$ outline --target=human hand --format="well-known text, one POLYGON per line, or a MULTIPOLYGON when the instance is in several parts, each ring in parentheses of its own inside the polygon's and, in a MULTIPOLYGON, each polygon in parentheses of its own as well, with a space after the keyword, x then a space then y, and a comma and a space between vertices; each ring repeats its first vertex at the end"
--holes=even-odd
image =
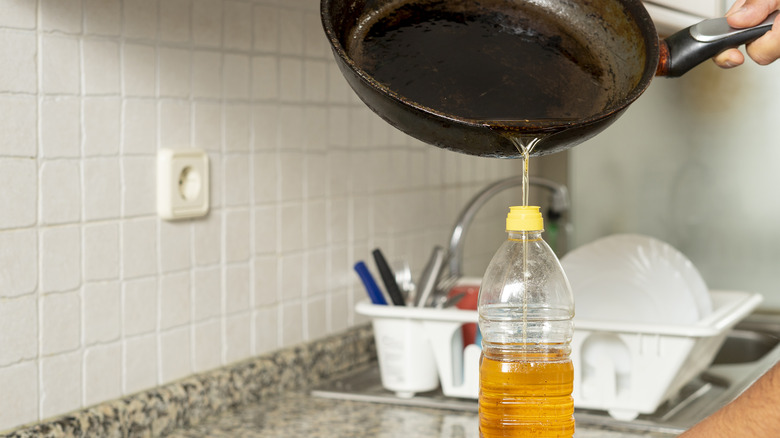
MULTIPOLYGON (((780 0, 737 0, 726 14, 729 25, 735 28, 743 28, 758 25, 770 14, 776 10, 780 9, 780 0)), ((746 46, 748 56, 760 65, 767 65, 780 58, 780 14, 773 22, 773 28, 761 37, 746 46)), ((729 49, 713 57, 713 61, 722 68, 730 68, 738 66, 744 63, 746 57, 737 49, 729 49)))

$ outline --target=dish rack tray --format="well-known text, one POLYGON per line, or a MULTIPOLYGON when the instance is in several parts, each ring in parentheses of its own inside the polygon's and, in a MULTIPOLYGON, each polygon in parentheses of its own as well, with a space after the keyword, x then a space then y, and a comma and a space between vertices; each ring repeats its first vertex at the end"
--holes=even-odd
MULTIPOLYGON (((572 342, 572 359, 575 371, 573 396, 576 408, 605 410, 616 419, 630 420, 642 413, 651 413, 709 365, 732 327, 756 308, 763 299, 760 294, 746 292, 712 290, 710 294, 714 305, 712 314, 693 325, 660 325, 588 320, 575 318, 575 329, 572 342)), ((463 346, 462 324, 478 322, 478 313, 472 310, 419 308, 381 305, 361 302, 356 305, 356 312, 371 317, 376 329, 377 322, 393 320, 414 321, 432 352, 443 394, 452 397, 477 399, 479 391, 479 367, 480 347, 473 344, 463 346)), ((382 351, 379 347, 379 364, 383 366, 382 351)))

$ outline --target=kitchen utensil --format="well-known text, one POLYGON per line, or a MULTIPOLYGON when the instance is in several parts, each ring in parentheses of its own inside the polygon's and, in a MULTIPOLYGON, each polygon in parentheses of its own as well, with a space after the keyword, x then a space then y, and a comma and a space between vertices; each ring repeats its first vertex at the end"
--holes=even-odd
POLYGON ((399 306, 404 306, 405 304, 403 296, 398 285, 395 281, 393 273, 390 267, 380 249, 376 248, 372 253, 384 284, 393 304, 399 306))
POLYGON ((395 268, 394 271, 394 278, 399 287, 404 298, 404 300, 407 306, 413 305, 415 298, 415 291, 416 293, 415 285, 412 279, 411 269, 409 263, 403 260, 394 263, 395 268))
POLYGON ((437 291, 443 295, 448 296, 449 292, 455 285, 459 281, 460 277, 450 275, 440 280, 437 284, 437 291))
POLYGON ((466 295, 465 291, 448 297, 445 296, 445 300, 439 302, 436 307, 441 309, 456 306, 466 295))
POLYGON ((424 270, 423 275, 420 280, 420 287, 418 296, 417 307, 425 307, 428 303, 430 297, 436 288, 440 276, 445 263, 445 251, 443 247, 439 246, 435 246, 424 270))
POLYGON ((418 279, 417 284, 417 293, 415 299, 414 306, 420 306, 421 297, 426 284, 433 268, 434 263, 437 256, 437 253, 440 249, 443 253, 443 248, 435 246, 432 251, 418 279))
POLYGON ((433 297, 429 300, 431 307, 441 308, 448 299, 449 299, 450 295, 449 293, 452 288, 458 281, 458 277, 450 275, 444 278, 443 278, 437 282, 436 286, 432 295, 433 297))
POLYGON ((372 303, 378 305, 386 305, 387 302, 365 263, 363 261, 359 261, 354 265, 354 269, 359 276, 363 284, 372 303))
POLYGON ((678 76, 719 52, 757 38, 771 27, 772 18, 754 28, 734 30, 723 19, 707 20, 660 41, 652 21, 640 0, 565 1, 471 0, 321 0, 322 23, 341 72, 364 103, 393 126, 418 139, 443 148, 474 155, 500 157, 519 157, 515 141, 541 138, 531 155, 543 155, 564 150, 591 138, 611 124, 643 93, 655 75, 678 76))

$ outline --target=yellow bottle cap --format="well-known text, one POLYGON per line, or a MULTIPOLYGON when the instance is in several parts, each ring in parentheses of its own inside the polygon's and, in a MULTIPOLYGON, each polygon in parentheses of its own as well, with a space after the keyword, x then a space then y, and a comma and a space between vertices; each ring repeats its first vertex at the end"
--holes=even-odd
POLYGON ((544 230, 543 218, 539 206, 512 206, 507 216, 506 223, 506 231, 540 231, 544 230))

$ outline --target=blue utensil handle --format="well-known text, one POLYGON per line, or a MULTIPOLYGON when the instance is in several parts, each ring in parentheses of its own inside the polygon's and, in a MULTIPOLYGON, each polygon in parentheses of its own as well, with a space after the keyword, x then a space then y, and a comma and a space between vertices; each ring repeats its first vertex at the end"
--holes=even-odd
POLYGON ((359 276, 363 284, 372 303, 378 305, 387 305, 387 302, 369 270, 364 262, 360 261, 354 265, 354 269, 359 276))

